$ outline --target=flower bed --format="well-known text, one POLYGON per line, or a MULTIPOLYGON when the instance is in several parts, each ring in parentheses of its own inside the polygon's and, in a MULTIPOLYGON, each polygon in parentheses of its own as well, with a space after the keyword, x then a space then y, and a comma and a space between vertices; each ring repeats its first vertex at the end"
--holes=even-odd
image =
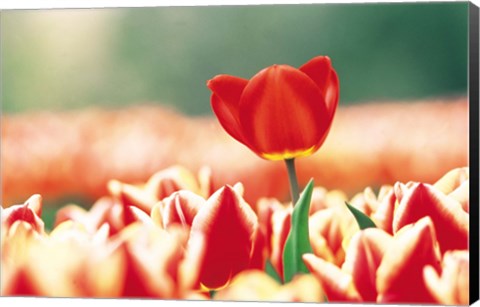
POLYGON ((291 227, 292 205, 272 198, 263 198, 251 205, 243 199, 242 183, 213 190, 211 173, 204 168, 197 177, 182 167, 175 166, 157 173, 142 185, 132 185, 113 180, 108 184, 109 194, 99 199, 87 210, 70 204, 58 211, 54 228, 46 232, 42 218, 42 197, 34 194, 23 204, 2 209, 1 295, 7 296, 88 297, 116 298, 127 297, 164 299, 329 302, 429 303, 463 305, 468 304, 469 265, 468 238, 469 227, 468 168, 453 169, 433 184, 413 182, 382 186, 377 194, 370 187, 349 199, 342 191, 325 189, 319 186, 314 187, 308 215, 309 241, 313 250, 301 256, 309 273, 297 274, 288 282, 284 282, 283 251, 286 239, 291 227), (376 226, 362 229, 344 202, 366 215, 376 226))

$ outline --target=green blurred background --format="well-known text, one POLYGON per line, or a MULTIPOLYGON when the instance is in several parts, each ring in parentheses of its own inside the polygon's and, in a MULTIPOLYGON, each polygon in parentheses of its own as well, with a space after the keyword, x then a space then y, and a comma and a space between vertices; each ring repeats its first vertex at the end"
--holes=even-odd
POLYGON ((80 108, 89 105, 117 107, 116 106, 150 102, 168 104, 188 114, 211 114, 209 99, 210 94, 205 82, 216 74, 225 73, 249 78, 261 69, 274 63, 298 66, 317 55, 329 55, 340 77, 341 85, 341 105, 374 100, 413 99, 453 95, 466 94, 467 86, 468 2, 447 3, 269 5, 241 6, 178 7, 5 11, 1 12, 2 111, 7 114, 32 110, 80 108))

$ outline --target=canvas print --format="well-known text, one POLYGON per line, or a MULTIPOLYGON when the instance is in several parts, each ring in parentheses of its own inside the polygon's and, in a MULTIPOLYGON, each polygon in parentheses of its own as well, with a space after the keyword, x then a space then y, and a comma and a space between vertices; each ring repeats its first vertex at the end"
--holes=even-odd
POLYGON ((2 112, 1 117, 1 296, 224 301, 468 305, 472 296, 470 272, 472 245, 470 213, 478 211, 478 201, 470 204, 471 176, 469 149, 469 107, 479 101, 469 101, 469 2, 418 3, 322 4, 27 10, 1 11, 2 112))

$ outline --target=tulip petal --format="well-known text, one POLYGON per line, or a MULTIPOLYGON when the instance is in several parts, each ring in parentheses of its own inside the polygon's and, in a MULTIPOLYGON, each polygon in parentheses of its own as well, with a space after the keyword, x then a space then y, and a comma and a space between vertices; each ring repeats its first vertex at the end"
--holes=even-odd
POLYGON ((467 250, 463 251, 449 251, 445 253, 442 265, 442 273, 439 275, 433 267, 427 265, 424 269, 423 274, 427 288, 431 294, 435 297, 438 303, 442 305, 469 305, 469 254, 467 250))
POLYGON ((463 167, 454 169, 448 172, 433 185, 437 189, 460 203, 465 212, 469 212, 469 167, 463 167))
POLYGON ((422 274, 424 266, 430 265, 438 271, 440 268, 440 259, 434 227, 432 221, 429 217, 424 217, 414 224, 411 224, 405 227, 395 235, 394 239, 385 253, 381 263, 377 271, 377 278, 376 283, 378 294, 377 302, 382 303, 434 303, 435 301, 427 289, 422 274))
POLYGON ((393 229, 395 233, 401 228, 406 225, 417 221, 424 216, 428 216, 432 219, 438 239, 442 253, 447 250, 456 249, 468 249, 469 219, 468 214, 464 211, 459 203, 453 199, 446 196, 432 186, 427 184, 417 183, 410 188, 405 190, 400 202, 395 211, 393 222, 393 229))
POLYGON ((376 211, 371 215, 372 219, 378 227, 382 229, 390 234, 393 234, 392 225, 393 218, 396 199, 395 194, 393 189, 390 189, 384 197, 382 197, 379 205, 376 211))
POLYGON ((251 269, 255 269, 264 270, 265 266, 266 256, 267 258, 266 249, 266 240, 261 231, 260 228, 257 228, 254 235, 254 243, 253 248, 251 253, 250 262, 248 268, 251 269))
POLYGON ((121 182, 116 180, 110 180, 107 185, 109 192, 120 201, 126 205, 130 206, 134 206, 139 208, 145 212, 149 213, 157 201, 156 197, 152 194, 148 193, 139 187, 121 182))
POLYGON ((469 182, 465 181, 456 189, 447 195, 451 198, 455 200, 460 203, 464 211, 468 213, 469 211, 469 182))
POLYGON ((461 168, 457 168, 449 171, 436 182, 434 183, 434 187, 441 191, 445 194, 448 194, 452 192, 462 184, 463 182, 468 181, 469 177, 469 171, 468 167, 463 167, 461 168))
POLYGON ((352 282, 352 277, 343 271, 335 265, 315 256, 312 254, 306 254, 302 256, 307 267, 320 282, 325 292, 329 302, 357 302, 361 301, 360 295, 359 295, 352 282))
POLYGON ((298 69, 303 72, 309 76, 313 80, 317 86, 322 92, 324 94, 328 86, 329 81, 332 68, 331 61, 328 56, 317 56, 307 62, 298 69))
POLYGON ((257 217, 251 208, 237 193, 231 186, 226 186, 214 193, 200 209, 194 219, 192 224, 188 246, 194 243, 199 236, 205 239, 203 258, 201 262, 200 282, 207 288, 214 289, 224 286, 235 274, 248 267, 250 262, 254 243, 254 236, 258 226, 257 217))
POLYGON ((190 191, 183 190, 174 193, 168 197, 163 200, 164 205, 163 212, 163 224, 165 228, 173 224, 177 223, 186 226, 190 227, 192 223, 194 218, 198 211, 205 202, 203 198, 190 191))
POLYGON ((22 267, 17 270, 13 271, 8 269, 4 267, 2 262, 1 286, 0 296, 41 296, 41 292, 37 285, 35 281, 30 275, 27 268, 22 267))
POLYGON ((222 100, 233 115, 238 115, 238 107, 241 95, 246 86, 247 86, 248 80, 241 78, 233 76, 227 75, 218 75, 212 79, 207 82, 207 85, 212 92, 214 93, 222 100))
POLYGON ((261 71, 250 80, 244 90, 240 101, 239 116, 244 138, 250 143, 256 153, 262 157, 273 160, 277 160, 310 154, 320 147, 319 142, 330 124, 330 119, 323 96, 313 81, 304 73, 292 67, 285 65, 274 65, 261 71))
POLYGON ((160 171, 149 178, 144 188, 146 193, 154 196, 157 200, 161 200, 175 192, 183 189, 188 190, 195 192, 200 192, 200 188, 196 179, 194 175, 187 169, 181 166, 176 165, 160 171))
POLYGON ((309 227, 310 241, 315 255, 323 259, 336 264, 339 265, 344 261, 344 253, 342 247, 342 242, 343 236, 340 223, 341 223, 341 218, 339 213, 333 208, 328 208, 326 209, 320 210, 311 215, 309 221, 309 227))
POLYGON ((376 273, 385 252, 391 244, 392 236, 388 234, 384 231, 376 228, 369 228, 355 234, 350 243, 346 253, 346 257, 342 269, 352 275, 354 285, 365 302, 375 302, 377 297, 376 282, 376 273))
POLYGON ((273 229, 273 224, 272 219, 274 212, 282 210, 283 208, 282 204, 278 200, 274 198, 262 198, 257 202, 257 206, 256 210, 259 222, 259 226, 264 237, 265 237, 268 254, 270 254, 272 249, 272 243, 271 241, 273 229))
POLYGON ((43 234, 44 232, 44 222, 40 217, 42 209, 42 198, 39 194, 35 194, 30 197, 24 204, 20 205, 15 205, 8 208, 2 210, 1 215, 2 227, 6 227, 7 231, 16 221, 22 221, 26 222, 32 226, 37 232, 43 234))
POLYGON ((300 275, 295 277, 290 283, 283 285, 279 284, 265 273, 257 270, 248 270, 237 275, 230 286, 218 292, 214 299, 224 301, 228 300, 233 301, 257 301, 280 302, 323 302, 323 291, 318 281, 312 275, 300 275))
POLYGON ((184 254, 178 235, 167 232, 156 227, 149 227, 142 223, 136 223, 130 225, 126 228, 120 234, 123 238, 122 246, 125 253, 126 259, 125 283, 122 295, 129 297, 157 297, 170 298, 174 297, 177 290, 175 286, 178 279, 178 269, 182 258, 184 254))
POLYGON ((284 274, 283 270, 284 266, 283 259, 283 253, 285 244, 289 233, 291 228, 291 220, 292 212, 291 207, 280 210, 275 211, 272 216, 271 252, 270 257, 271 262, 274 267, 281 278, 284 279, 284 274))
POLYGON ((226 288, 219 291, 215 297, 216 300, 248 301, 267 301, 271 300, 275 293, 279 291, 281 287, 276 281, 266 274, 257 270, 248 270, 237 275, 232 281, 229 287, 226 288))
POLYGON ((228 75, 218 75, 206 83, 212 92, 211 101, 212 108, 220 123, 225 130, 233 137, 240 142, 246 145, 242 133, 239 122, 238 109, 241 95, 248 82, 248 80, 228 75))
POLYGON ((312 59, 298 69, 306 74, 315 82, 317 86, 321 91, 325 98, 326 106, 331 118, 333 118, 336 108, 338 104, 339 96, 339 82, 338 77, 335 71, 332 67, 330 58, 327 56, 319 56, 312 59))
POLYGON ((102 197, 96 201, 89 211, 86 210, 76 205, 68 205, 62 208, 57 212, 54 226, 56 227, 60 224, 68 220, 71 220, 79 223, 83 225, 88 232, 92 234, 96 232, 105 222, 107 222, 111 207, 113 206, 113 200, 109 197, 102 197))

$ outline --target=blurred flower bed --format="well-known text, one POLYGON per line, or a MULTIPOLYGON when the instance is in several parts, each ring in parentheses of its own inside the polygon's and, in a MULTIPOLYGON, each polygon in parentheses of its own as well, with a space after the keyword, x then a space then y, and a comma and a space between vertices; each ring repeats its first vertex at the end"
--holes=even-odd
POLYGON ((282 252, 291 223, 292 205, 273 198, 261 198, 255 203, 247 203, 243 198, 244 188, 241 182, 233 186, 226 185, 215 191, 213 187, 214 174, 206 167, 196 175, 180 165, 156 172, 145 184, 134 185, 112 180, 108 184, 108 194, 97 200, 88 211, 71 203, 57 212, 54 229, 47 231, 42 220, 42 197, 34 194, 23 204, 2 208, 1 257, 1 295, 7 296, 85 297, 106 298, 158 298, 163 299, 259 301, 419 303, 468 305, 469 265, 468 241, 469 227, 468 168, 453 169, 433 184, 417 182, 398 182, 392 186, 382 186, 377 194, 369 186, 350 199, 341 190, 327 190, 318 185, 314 188, 309 214, 309 237, 313 252, 302 256, 310 274, 298 274, 288 283, 283 282, 282 252), (360 230, 352 214, 345 205, 346 201, 371 219, 377 227, 360 230))

